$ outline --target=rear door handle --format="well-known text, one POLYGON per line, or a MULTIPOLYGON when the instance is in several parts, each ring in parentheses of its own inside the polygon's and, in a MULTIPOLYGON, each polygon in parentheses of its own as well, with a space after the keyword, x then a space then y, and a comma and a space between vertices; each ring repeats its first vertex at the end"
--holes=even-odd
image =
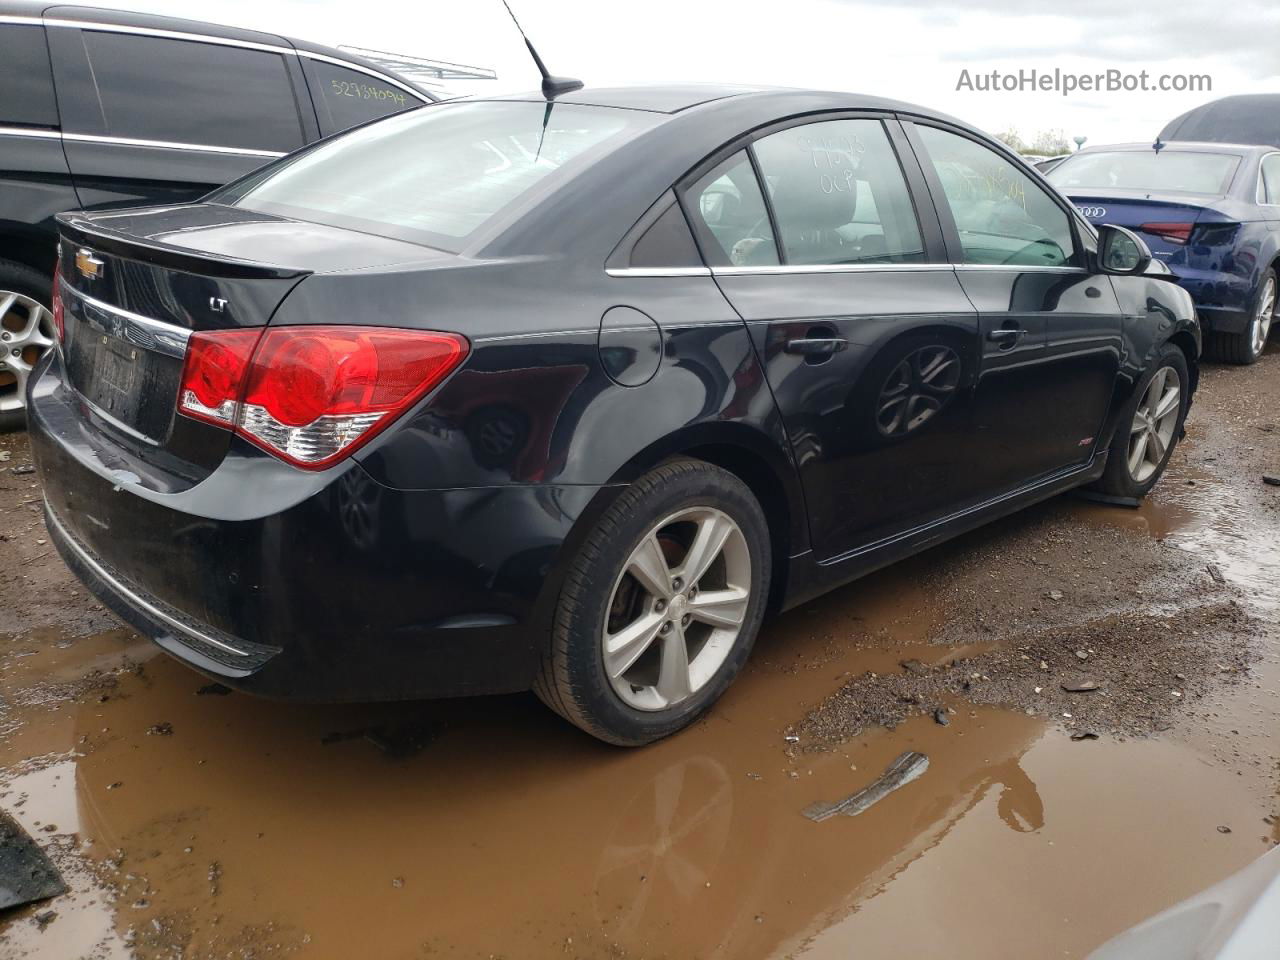
POLYGON ((849 346, 847 340, 840 338, 798 338, 787 341, 784 348, 787 353, 809 356, 828 356, 844 350, 849 346))

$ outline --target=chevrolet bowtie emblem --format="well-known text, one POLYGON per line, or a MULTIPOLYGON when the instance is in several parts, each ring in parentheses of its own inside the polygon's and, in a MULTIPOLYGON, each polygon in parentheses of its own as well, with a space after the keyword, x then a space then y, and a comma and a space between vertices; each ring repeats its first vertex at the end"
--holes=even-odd
POLYGON ((90 250, 82 248, 77 251, 75 261, 79 272, 85 277, 91 279, 99 278, 103 275, 104 265, 103 261, 95 257, 90 250))

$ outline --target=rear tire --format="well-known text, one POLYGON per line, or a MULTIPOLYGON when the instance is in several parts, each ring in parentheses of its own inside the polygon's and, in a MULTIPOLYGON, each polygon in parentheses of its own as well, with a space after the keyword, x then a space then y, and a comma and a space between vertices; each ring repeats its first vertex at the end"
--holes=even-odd
POLYGON ((688 459, 664 463, 629 486, 601 517, 567 572, 550 637, 544 646, 535 692, 555 712, 602 741, 634 747, 661 739, 693 723, 721 696, 747 659, 763 617, 771 574, 771 553, 766 516, 748 487, 739 478, 709 463, 688 459))
POLYGON ((1188 407, 1190 378, 1186 356, 1176 345, 1167 343, 1162 347, 1142 377, 1120 416, 1109 451, 1105 473, 1091 488, 1111 497, 1132 500, 1144 498, 1160 479, 1181 436, 1188 407), (1177 395, 1169 394, 1174 387, 1177 395))
POLYGON ((1223 362, 1239 365, 1248 365, 1254 363, 1261 357, 1270 334, 1277 311, 1277 295, 1278 285, 1276 271, 1270 268, 1264 274, 1250 306, 1250 320, 1244 332, 1236 334, 1207 331, 1204 338, 1205 353, 1213 359, 1223 362))
POLYGON ((25 384, 30 370, 54 341, 52 319, 49 309, 51 289, 50 279, 28 266, 0 258, 0 314, 0 394, 0 432, 24 429, 26 424, 25 384))

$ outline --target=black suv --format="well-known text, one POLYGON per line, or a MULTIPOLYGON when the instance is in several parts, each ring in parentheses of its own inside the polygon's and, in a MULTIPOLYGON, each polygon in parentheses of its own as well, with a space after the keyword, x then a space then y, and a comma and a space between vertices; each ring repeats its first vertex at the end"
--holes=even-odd
POLYGON ((49 305, 56 241, 54 215, 67 209, 192 201, 270 160, 342 129, 437 99, 430 92, 373 63, 333 49, 269 34, 176 19, 89 8, 0 0, 0 339, 0 429, 22 426, 27 373, 54 337, 49 305))

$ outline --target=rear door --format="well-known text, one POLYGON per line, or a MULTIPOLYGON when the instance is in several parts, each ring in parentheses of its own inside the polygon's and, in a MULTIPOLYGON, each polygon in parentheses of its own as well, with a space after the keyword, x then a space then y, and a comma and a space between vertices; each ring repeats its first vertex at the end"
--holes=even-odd
POLYGON ((905 125, 931 186, 961 285, 979 313, 982 355, 974 415, 974 451, 988 461, 984 469, 996 490, 1012 489, 1089 461, 1115 386, 1122 346, 1122 313, 1108 277, 1089 273, 1086 253, 1069 204, 1047 190, 1021 166, 958 128, 918 122, 905 125))
POLYGON ((804 489, 814 550, 821 560, 839 557, 955 511, 985 486, 981 468, 968 457, 970 390, 978 359, 977 317, 945 256, 938 223, 896 122, 885 116, 859 114, 790 124, 768 132, 686 185, 681 199, 720 287, 748 325, 788 432, 804 489), (918 210, 908 183, 926 203, 918 210))
POLYGON ((192 200, 297 147, 315 136, 315 119, 296 57, 288 47, 165 33, 138 33, 117 25, 54 23, 48 29, 67 155, 81 205, 87 208, 148 202, 182 202, 192 200))
POLYGON ((44 29, 39 23, 0 23, 0 218, 5 236, 0 255, 37 261, 46 274, 52 272, 56 231, 53 215, 77 204, 59 134, 59 119, 44 29))

